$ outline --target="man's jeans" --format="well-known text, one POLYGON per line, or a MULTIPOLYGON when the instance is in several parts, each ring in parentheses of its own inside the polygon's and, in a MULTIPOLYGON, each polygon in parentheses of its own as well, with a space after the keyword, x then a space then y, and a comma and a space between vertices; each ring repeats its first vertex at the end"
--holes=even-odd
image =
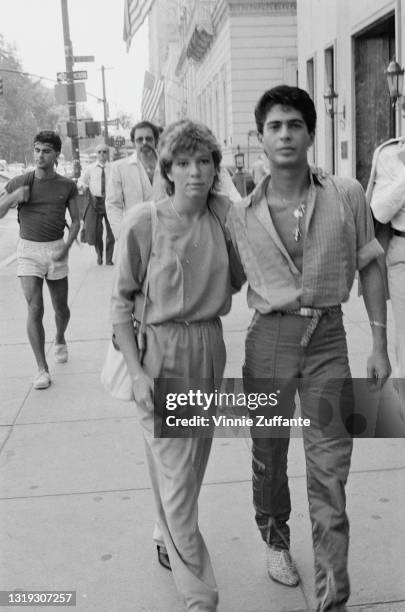
MULTIPOLYGON (((307 347, 301 347, 300 342, 310 321, 307 317, 277 313, 265 315, 256 313, 249 328, 246 340, 246 354, 243 374, 245 392, 272 392, 276 388, 284 389, 282 405, 273 408, 273 415, 278 414, 291 419, 295 409, 294 396, 297 388, 300 397, 302 418, 310 418, 311 426, 302 428, 306 461, 307 485, 315 561, 315 583, 320 610, 343 610, 350 591, 347 569, 349 526, 345 510, 345 486, 349 472, 352 443, 344 425, 353 410, 353 391, 348 361, 346 340, 341 313, 325 314, 319 322, 307 347), (330 422, 338 423, 330 430, 330 422)), ((258 433, 253 433, 253 499, 256 512, 256 522, 266 543, 278 548, 289 548, 290 540, 288 521, 291 509, 287 473, 287 456, 289 440, 284 427, 280 437, 257 437, 258 433)))

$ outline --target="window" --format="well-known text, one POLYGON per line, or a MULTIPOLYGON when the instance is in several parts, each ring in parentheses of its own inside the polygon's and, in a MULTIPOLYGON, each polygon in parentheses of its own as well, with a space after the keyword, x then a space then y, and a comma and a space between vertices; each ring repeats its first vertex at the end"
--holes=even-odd
MULTIPOLYGON (((307 90, 311 98, 315 103, 315 77, 314 58, 310 58, 307 62, 306 69, 307 67, 307 90)), ((314 142, 309 152, 309 161, 315 165, 316 159, 316 141, 314 138, 314 142)))

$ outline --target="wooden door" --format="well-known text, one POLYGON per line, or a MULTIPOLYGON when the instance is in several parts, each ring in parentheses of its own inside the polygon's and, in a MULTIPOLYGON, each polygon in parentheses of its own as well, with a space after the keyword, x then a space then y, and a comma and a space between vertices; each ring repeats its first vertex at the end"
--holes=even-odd
POLYGON ((373 153, 376 147, 387 139, 395 136, 395 115, 389 95, 385 71, 393 55, 394 43, 393 28, 387 26, 385 32, 381 30, 377 33, 371 32, 355 39, 355 108, 356 130, 356 176, 365 189, 367 184, 370 172, 373 153))

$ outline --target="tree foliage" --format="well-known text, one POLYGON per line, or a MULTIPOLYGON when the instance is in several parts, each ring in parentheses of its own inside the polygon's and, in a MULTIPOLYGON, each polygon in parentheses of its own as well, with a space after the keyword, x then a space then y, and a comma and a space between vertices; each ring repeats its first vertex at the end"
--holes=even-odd
POLYGON ((118 110, 117 115, 117 117, 123 129, 131 129, 135 123, 135 121, 132 114, 130 114, 122 110, 118 110))
POLYGON ((10 162, 17 161, 28 163, 32 160, 32 145, 35 134, 39 131, 45 129, 51 129, 56 130, 58 122, 65 114, 65 109, 55 104, 53 90, 43 85, 41 81, 20 73, 23 69, 14 47, 5 43, 4 39, 0 33, 0 69, 13 70, 17 72, 4 72, 0 70, 0 75, 3 79, 3 88, 4 92, 0 99, 0 157, 10 162))

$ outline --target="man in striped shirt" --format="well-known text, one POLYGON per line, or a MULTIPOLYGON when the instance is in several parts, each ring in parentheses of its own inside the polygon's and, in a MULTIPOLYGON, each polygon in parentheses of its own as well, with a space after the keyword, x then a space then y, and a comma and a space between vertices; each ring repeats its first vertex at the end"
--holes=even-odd
MULTIPOLYGON (((383 250, 375 238, 371 216, 361 187, 355 180, 330 176, 322 179, 311 171, 307 161, 307 151, 314 139, 316 114, 313 102, 304 90, 283 85, 264 92, 255 109, 257 129, 270 163, 270 175, 264 177, 251 195, 232 207, 229 214, 228 225, 238 248, 248 281, 248 305, 256 310, 246 338, 246 352, 243 373, 246 393, 280 390, 280 400, 273 414, 292 418, 295 408, 294 397, 297 389, 300 397, 302 415, 311 424, 303 430, 307 472, 307 484, 315 560, 315 585, 319 611, 344 611, 350 593, 347 563, 349 532, 344 490, 349 470, 353 439, 348 431, 354 408, 353 391, 340 303, 348 300, 356 269, 360 276, 373 336, 373 348, 367 364, 367 374, 377 388, 381 388, 391 372, 386 345, 386 308, 382 276, 376 260, 383 250)), ((297 586, 299 577, 290 555, 290 533, 288 523, 291 509, 287 473, 288 432, 271 430, 260 437, 257 429, 252 428, 253 474, 253 493, 257 525, 266 544, 267 567, 270 578, 289 586, 297 586)))

